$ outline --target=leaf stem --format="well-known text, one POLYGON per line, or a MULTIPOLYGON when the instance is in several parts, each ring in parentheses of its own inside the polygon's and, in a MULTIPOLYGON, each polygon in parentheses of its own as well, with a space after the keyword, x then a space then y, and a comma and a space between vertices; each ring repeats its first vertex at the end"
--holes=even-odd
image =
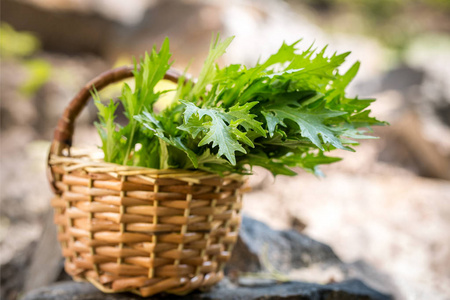
POLYGON ((131 151, 131 147, 134 136, 135 131, 136 127, 136 123, 133 118, 129 121, 134 123, 132 123, 132 128, 131 132, 130 137, 127 143, 128 144, 123 163, 123 165, 127 165, 128 159, 129 161, 129 156, 131 151))

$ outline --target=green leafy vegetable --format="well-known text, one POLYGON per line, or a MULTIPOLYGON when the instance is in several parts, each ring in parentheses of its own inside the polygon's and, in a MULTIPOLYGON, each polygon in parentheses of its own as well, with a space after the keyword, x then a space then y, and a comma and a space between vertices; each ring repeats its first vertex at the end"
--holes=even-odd
POLYGON ((95 123, 102 141, 102 149, 105 155, 105 161, 114 161, 119 153, 119 146, 114 142, 120 138, 119 134, 116 130, 116 125, 114 122, 115 118, 115 114, 118 104, 114 104, 112 98, 107 106, 102 104, 99 97, 98 93, 94 93, 94 101, 97 108, 99 112, 98 113, 100 123, 95 123))
POLYGON ((156 92, 155 87, 170 67, 169 41, 165 40, 159 52, 154 49, 135 66, 136 85, 134 91, 125 83, 120 99, 129 123, 122 127, 115 123, 117 105, 112 102, 104 106, 95 95, 100 121, 97 125, 106 161, 127 165, 134 165, 155 168, 176 168, 199 169, 217 173, 247 173, 252 166, 260 166, 269 170, 275 175, 296 175, 292 167, 299 167, 321 176, 319 165, 337 162, 340 158, 326 156, 325 152, 338 148, 353 151, 351 147, 358 144, 351 139, 370 138, 362 128, 370 129, 374 125, 386 124, 370 116, 368 108, 373 99, 349 98, 344 91, 359 70, 359 61, 346 72, 340 75, 339 68, 349 53, 326 55, 326 47, 317 52, 312 46, 301 52, 296 47, 299 42, 288 45, 284 43, 277 53, 252 68, 235 64, 221 68, 215 63, 225 52, 233 37, 220 42, 218 36, 211 43, 210 52, 196 82, 183 76, 179 80, 174 99, 170 105, 158 112, 152 108, 164 92, 156 92))

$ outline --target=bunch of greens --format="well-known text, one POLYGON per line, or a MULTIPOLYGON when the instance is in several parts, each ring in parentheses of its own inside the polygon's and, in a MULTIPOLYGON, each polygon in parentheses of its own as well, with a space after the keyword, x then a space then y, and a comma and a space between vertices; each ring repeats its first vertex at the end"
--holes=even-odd
POLYGON ((170 65, 169 40, 165 40, 159 52, 155 48, 135 65, 135 86, 134 91, 125 83, 120 100, 129 123, 122 127, 115 122, 117 106, 111 99, 108 105, 102 105, 98 95, 94 95, 100 122, 96 124, 101 138, 105 161, 121 164, 161 169, 171 168, 200 169, 221 174, 226 173, 247 173, 252 166, 262 166, 274 174, 295 175, 291 167, 299 167, 320 175, 319 165, 335 162, 341 159, 327 156, 323 153, 337 148, 353 151, 352 146, 358 143, 349 139, 368 138, 360 128, 370 129, 372 125, 385 124, 369 116, 370 110, 366 109, 374 99, 347 98, 344 90, 358 71, 359 63, 355 63, 345 74, 340 74, 338 68, 350 53, 326 55, 325 48, 319 51, 311 47, 300 53, 296 48, 297 42, 291 45, 283 44, 279 50, 265 61, 252 68, 236 64, 220 68, 215 61, 224 54, 233 38, 219 42, 218 37, 211 43, 210 52, 196 82, 182 76, 179 80, 172 103, 157 113, 153 106, 164 92, 155 92, 155 86, 164 76, 170 65))

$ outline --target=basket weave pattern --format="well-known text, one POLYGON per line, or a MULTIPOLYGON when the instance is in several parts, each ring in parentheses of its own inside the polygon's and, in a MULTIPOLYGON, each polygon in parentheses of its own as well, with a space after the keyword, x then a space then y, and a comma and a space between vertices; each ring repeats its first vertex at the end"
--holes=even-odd
POLYGON ((69 106, 58 126, 49 156, 49 178, 56 194, 51 203, 55 210, 54 221, 58 228, 58 236, 65 260, 65 270, 76 280, 88 280, 104 292, 130 291, 145 297, 162 292, 184 294, 198 288, 211 286, 223 277, 223 265, 229 258, 237 237, 240 221, 242 176, 232 175, 223 177, 205 172, 184 170, 158 170, 140 167, 122 166, 93 159, 88 156, 70 156, 70 146, 73 133, 73 121, 89 97, 88 91, 94 86, 98 89, 107 84, 130 76, 129 69, 120 69, 103 74, 85 87, 69 106))

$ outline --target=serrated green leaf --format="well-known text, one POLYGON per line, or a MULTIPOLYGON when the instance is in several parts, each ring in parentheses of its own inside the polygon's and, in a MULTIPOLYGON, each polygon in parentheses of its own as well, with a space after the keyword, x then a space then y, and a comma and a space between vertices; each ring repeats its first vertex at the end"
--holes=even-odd
POLYGON ((101 136, 106 159, 112 162, 158 168, 180 167, 201 169, 220 174, 231 173, 246 174, 248 167, 263 166, 274 174, 295 175, 291 167, 300 167, 317 175, 321 174, 318 166, 340 160, 325 155, 324 151, 332 151, 338 148, 353 151, 350 146, 358 144, 350 139, 371 138, 360 128, 386 124, 369 115, 368 107, 374 99, 348 98, 345 89, 358 72, 359 61, 342 74, 339 69, 350 53, 328 55, 326 46, 319 50, 312 45, 304 51, 297 50, 298 42, 291 44, 283 43, 277 53, 253 67, 236 64, 221 68, 216 62, 224 54, 232 39, 219 40, 218 36, 212 41, 209 53, 197 81, 181 76, 173 102, 158 113, 153 110, 153 105, 164 92, 154 92, 155 86, 163 77, 170 65, 169 41, 165 40, 159 52, 154 48, 135 64, 135 90, 124 84, 121 98, 129 123, 122 127, 114 122, 116 104, 98 105, 100 121, 96 125, 101 136))
POLYGON ((301 135, 309 140, 320 149, 324 150, 320 138, 322 138, 324 143, 329 143, 337 148, 344 149, 344 147, 338 138, 336 137, 331 128, 324 125, 323 122, 325 119, 347 114, 344 112, 322 111, 318 112, 310 111, 301 111, 285 105, 275 105, 267 108, 263 113, 266 118, 268 125, 269 132, 272 136, 276 125, 280 125, 286 127, 284 120, 287 119, 293 121, 299 126, 301 135))
POLYGON ((98 110, 98 115, 100 123, 95 122, 95 125, 102 141, 102 149, 104 153, 104 160, 107 162, 112 162, 116 158, 120 151, 120 136, 116 130, 115 118, 115 114, 118 104, 119 103, 115 104, 113 100, 111 99, 108 105, 103 105, 100 100, 99 94, 95 91, 94 95, 93 93, 94 102, 98 110))
POLYGON ((241 120, 232 120, 229 125, 231 129, 230 131, 236 138, 238 140, 244 143, 253 148, 254 146, 253 142, 248 138, 246 133, 239 130, 238 128, 239 124, 240 126, 244 120, 240 119, 241 120))
POLYGON ((269 158, 265 152, 261 151, 257 151, 247 154, 243 162, 252 166, 260 166, 265 168, 271 172, 274 176, 279 175, 293 176, 298 174, 288 167, 287 167, 285 163, 279 162, 269 158))
POLYGON ((324 175, 319 168, 319 165, 325 164, 329 164, 343 160, 338 157, 334 157, 324 156, 323 152, 315 153, 311 153, 299 152, 282 158, 282 162, 289 166, 293 167, 296 166, 301 167, 311 173, 315 174, 316 176, 323 177, 324 175))
POLYGON ((234 38, 235 37, 230 37, 219 43, 219 35, 217 35, 216 39, 211 41, 210 50, 208 56, 201 71, 196 84, 194 86, 191 91, 191 99, 196 98, 192 95, 199 95, 203 94, 209 81, 214 78, 215 72, 215 64, 216 60, 222 56, 234 38))
POLYGON ((156 136, 166 143, 177 148, 178 149, 184 151, 191 161, 194 167, 196 168, 198 167, 198 163, 196 154, 184 144, 180 136, 176 137, 168 135, 165 130, 160 123, 151 112, 144 112, 144 113, 135 117, 136 120, 144 126, 155 133, 156 136))
POLYGON ((239 124, 243 126, 247 132, 248 131, 252 130, 259 133, 262 136, 266 137, 266 132, 261 125, 263 124, 255 119, 256 115, 250 113, 251 108, 258 104, 258 102, 250 102, 240 106, 237 104, 229 108, 229 111, 225 114, 226 120, 233 121, 240 120, 239 124))

